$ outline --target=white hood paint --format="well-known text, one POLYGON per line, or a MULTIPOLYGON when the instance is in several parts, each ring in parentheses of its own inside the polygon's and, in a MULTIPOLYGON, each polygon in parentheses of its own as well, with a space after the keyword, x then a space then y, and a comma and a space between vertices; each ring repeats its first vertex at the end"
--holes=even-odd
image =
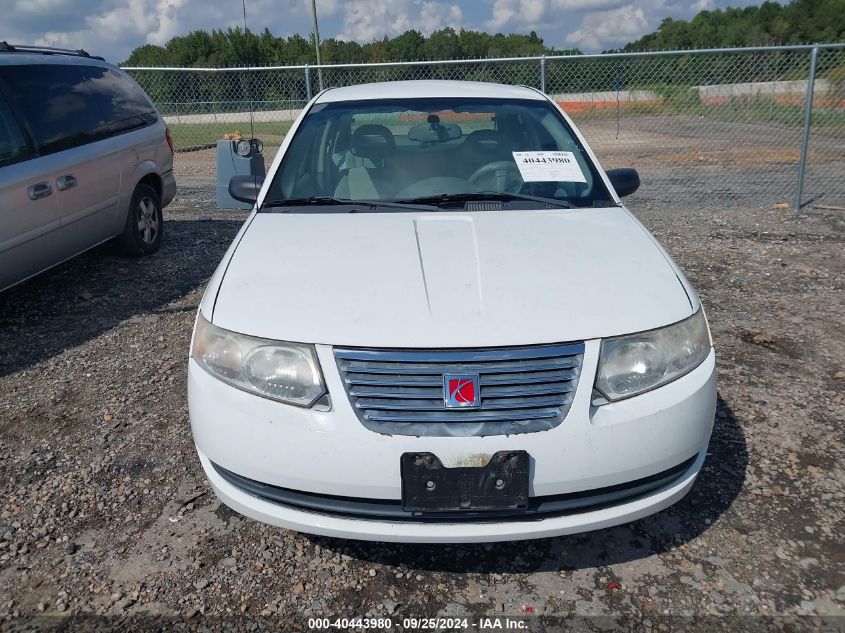
POLYGON ((260 212, 248 227, 225 272, 212 315, 213 323, 227 329, 271 339, 338 345, 385 347, 474 347, 536 344, 598 338, 646 330, 676 322, 692 314, 690 300, 671 264, 636 220, 623 208, 459 213, 290 214, 260 212))

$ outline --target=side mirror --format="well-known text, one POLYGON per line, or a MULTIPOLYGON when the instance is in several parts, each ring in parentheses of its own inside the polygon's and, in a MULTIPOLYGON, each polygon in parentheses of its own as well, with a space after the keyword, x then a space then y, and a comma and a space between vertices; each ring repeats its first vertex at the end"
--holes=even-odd
POLYGON ((608 177, 618 196, 623 197, 633 193, 640 187, 640 179, 636 169, 630 168, 619 168, 606 171, 608 177))
POLYGON ((236 200, 246 203, 254 204, 258 197, 264 179, 258 176, 246 175, 238 175, 231 178, 228 187, 229 195, 236 200))

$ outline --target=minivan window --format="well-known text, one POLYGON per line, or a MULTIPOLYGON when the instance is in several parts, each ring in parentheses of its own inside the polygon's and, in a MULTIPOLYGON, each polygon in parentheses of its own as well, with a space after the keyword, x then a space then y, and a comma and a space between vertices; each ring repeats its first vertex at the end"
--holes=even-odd
POLYGON ((30 148, 24 137, 10 108, 0 94, 0 166, 7 165, 27 158, 30 154, 30 148))
POLYGON ((6 85, 10 95, 28 119, 29 128, 41 154, 48 154, 91 142, 103 137, 108 129, 93 97, 85 86, 85 80, 77 66, 67 65, 15 65, 0 67, 0 77, 6 85))
POLYGON ((107 68, 92 66, 87 66, 80 69, 86 80, 85 86, 93 96, 105 120, 111 126, 111 131, 116 133, 147 125, 156 119, 149 116, 155 112, 154 108, 141 89, 130 80, 118 73, 107 68))

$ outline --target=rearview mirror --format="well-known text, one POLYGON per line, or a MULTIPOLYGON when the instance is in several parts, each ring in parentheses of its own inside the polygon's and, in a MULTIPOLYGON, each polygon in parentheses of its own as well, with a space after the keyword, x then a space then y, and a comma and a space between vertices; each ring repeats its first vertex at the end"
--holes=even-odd
POLYGON ((431 143, 439 143, 457 139, 462 136, 462 129, 456 124, 451 123, 443 124, 439 123, 432 124, 416 124, 410 127, 408 134, 408 138, 413 141, 431 143))
POLYGON ((619 197, 623 197, 633 193, 640 187, 640 179, 637 170, 632 168, 618 168, 605 171, 609 180, 619 197))
POLYGON ((263 183, 263 178, 257 176, 247 175, 239 175, 231 178, 229 182, 228 189, 229 195, 237 201, 253 204, 255 203, 263 183))

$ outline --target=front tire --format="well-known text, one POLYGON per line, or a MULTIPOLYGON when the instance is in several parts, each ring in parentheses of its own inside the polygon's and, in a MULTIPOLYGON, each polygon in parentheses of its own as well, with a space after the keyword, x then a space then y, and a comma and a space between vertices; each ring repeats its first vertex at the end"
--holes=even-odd
POLYGON ((139 257, 153 254, 159 250, 162 236, 163 220, 160 197, 156 190, 146 184, 141 183, 136 186, 132 196, 124 230, 118 241, 121 252, 126 255, 134 257, 139 257))

